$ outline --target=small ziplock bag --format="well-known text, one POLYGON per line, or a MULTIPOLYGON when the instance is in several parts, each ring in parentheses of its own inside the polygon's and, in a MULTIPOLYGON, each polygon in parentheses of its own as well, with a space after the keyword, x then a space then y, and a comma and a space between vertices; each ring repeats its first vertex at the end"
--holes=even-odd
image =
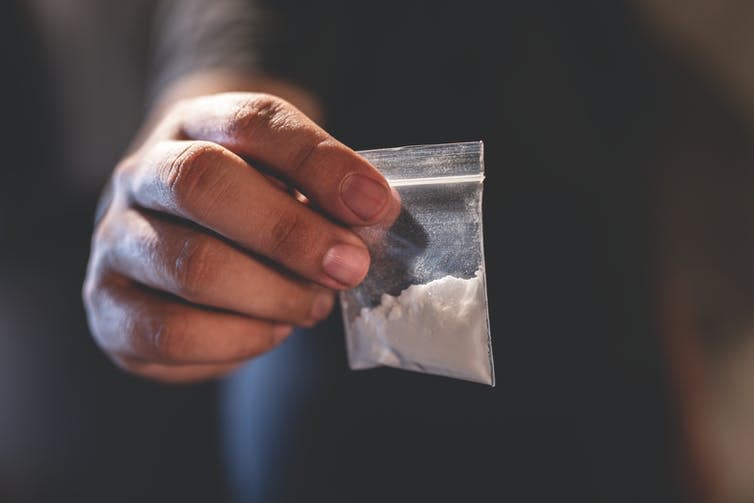
POLYGON ((349 367, 354 370, 385 366, 477 382, 493 386, 495 382, 487 297, 482 227, 483 145, 481 141, 443 144, 417 145, 358 152, 381 172, 400 196, 402 210, 391 223, 357 229, 369 248, 372 264, 365 279, 358 287, 339 294, 345 328, 349 367))

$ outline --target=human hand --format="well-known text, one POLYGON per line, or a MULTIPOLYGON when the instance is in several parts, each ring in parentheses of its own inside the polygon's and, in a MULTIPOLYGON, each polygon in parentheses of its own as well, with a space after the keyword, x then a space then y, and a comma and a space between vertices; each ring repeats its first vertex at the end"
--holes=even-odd
POLYGON ((142 145, 118 164, 111 179, 109 205, 99 219, 93 237, 83 296, 91 330, 99 346, 123 369, 151 379, 174 382, 192 381, 221 376, 250 358, 270 350, 291 333, 293 325, 310 326, 328 316, 334 304, 334 291, 353 287, 362 281, 369 267, 369 254, 363 241, 349 229, 378 223, 396 217, 400 206, 384 178, 362 157, 329 135, 289 102, 265 93, 224 93, 185 100, 174 105, 155 126, 142 145))

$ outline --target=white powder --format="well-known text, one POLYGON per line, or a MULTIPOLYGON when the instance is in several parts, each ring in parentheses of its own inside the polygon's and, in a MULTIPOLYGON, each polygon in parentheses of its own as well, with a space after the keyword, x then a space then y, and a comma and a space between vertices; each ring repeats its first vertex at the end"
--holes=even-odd
POLYGON ((355 369, 372 367, 382 365, 442 375, 494 385, 493 368, 484 284, 481 271, 477 271, 475 278, 465 279, 449 276, 421 285, 412 285, 396 296, 382 294, 380 305, 373 308, 362 308, 359 315, 347 329, 350 366, 355 369))

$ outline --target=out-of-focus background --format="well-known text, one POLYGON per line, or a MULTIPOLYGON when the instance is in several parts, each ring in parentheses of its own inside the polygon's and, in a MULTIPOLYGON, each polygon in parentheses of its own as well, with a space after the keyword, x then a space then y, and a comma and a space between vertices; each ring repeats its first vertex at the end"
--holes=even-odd
POLYGON ((4 72, 2 88, 3 130, 0 178, 0 502, 72 501, 222 501, 221 460, 217 450, 218 427, 215 385, 209 384, 182 389, 159 386, 128 377, 113 366, 89 336, 81 300, 81 289, 97 193, 142 119, 146 105, 149 54, 156 1, 34 0, 5 2, 0 22, 1 49, 4 72))
POLYGON ((743 502, 754 500, 754 324, 754 279, 751 258, 754 254, 751 187, 754 182, 754 29, 754 2, 693 0, 682 4, 668 0, 636 0, 637 10, 670 54, 692 67, 689 79, 698 99, 688 101, 688 109, 676 111, 686 125, 677 131, 674 141, 665 147, 664 172, 657 181, 657 228, 658 332, 665 342, 672 396, 677 405, 677 429, 683 442, 680 448, 681 469, 687 472, 692 493, 698 501, 743 502))
MULTIPOLYGON (((230 494, 220 401, 223 382, 181 387, 157 385, 123 374, 98 350, 87 330, 80 294, 95 203, 99 190, 149 108, 159 5, 155 0, 31 0, 7 2, 0 24, 3 76, 3 158, 0 164, 0 502, 105 501, 224 501, 230 494)), ((646 313, 639 314, 638 326, 650 327, 660 350, 649 366, 627 350, 621 365, 634 365, 645 389, 655 383, 660 401, 632 399, 655 409, 626 414, 619 428, 652 433, 631 455, 638 460, 644 453, 655 474, 637 480, 650 501, 679 501, 741 503, 754 501, 754 206, 751 195, 754 184, 754 2, 729 0, 633 0, 611 10, 575 2, 580 25, 606 24, 605 11, 631 14, 628 31, 636 31, 651 49, 631 54, 658 54, 679 67, 670 71, 676 83, 660 93, 666 124, 632 125, 627 130, 651 128, 660 132, 645 149, 655 152, 657 175, 644 195, 652 209, 652 257, 641 257, 637 274, 647 274, 646 313), (639 450, 655 443, 658 450, 639 450)), ((526 56, 547 45, 551 26, 569 26, 553 2, 544 2, 540 11, 511 4, 504 11, 511 26, 519 14, 529 36, 519 58, 507 61, 511 77, 550 74, 526 56)), ((615 55, 564 30, 557 35, 584 46, 583 66, 553 70, 577 83, 621 66, 615 55)), ((551 105, 553 117, 583 120, 569 109, 610 119, 612 105, 617 112, 631 100, 636 82, 652 82, 652 78, 627 79, 619 93, 596 100, 608 107, 584 112, 577 104, 551 105)), ((508 382, 496 392, 516 386, 515 377, 500 369, 508 382)), ((629 64, 651 72, 654 63, 633 60, 629 64)), ((530 119, 552 128, 549 115, 530 119)), ((621 429, 601 431, 604 442, 621 429)), ((624 454, 604 446, 606 456, 624 454)), ((563 501, 586 501, 564 493, 563 501)), ((549 82, 531 82, 541 91, 549 82)))

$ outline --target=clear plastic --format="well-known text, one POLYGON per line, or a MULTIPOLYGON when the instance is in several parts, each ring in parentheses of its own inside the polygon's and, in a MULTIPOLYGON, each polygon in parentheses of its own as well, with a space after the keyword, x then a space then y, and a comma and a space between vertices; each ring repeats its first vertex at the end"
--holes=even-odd
POLYGON ((488 308, 482 226, 482 198, 484 174, 482 141, 410 146, 363 151, 359 152, 382 172, 401 197, 401 212, 387 228, 365 228, 358 230, 369 246, 372 262, 368 275, 358 287, 340 294, 349 365, 354 370, 385 366, 477 382, 494 386, 495 381, 488 308))

